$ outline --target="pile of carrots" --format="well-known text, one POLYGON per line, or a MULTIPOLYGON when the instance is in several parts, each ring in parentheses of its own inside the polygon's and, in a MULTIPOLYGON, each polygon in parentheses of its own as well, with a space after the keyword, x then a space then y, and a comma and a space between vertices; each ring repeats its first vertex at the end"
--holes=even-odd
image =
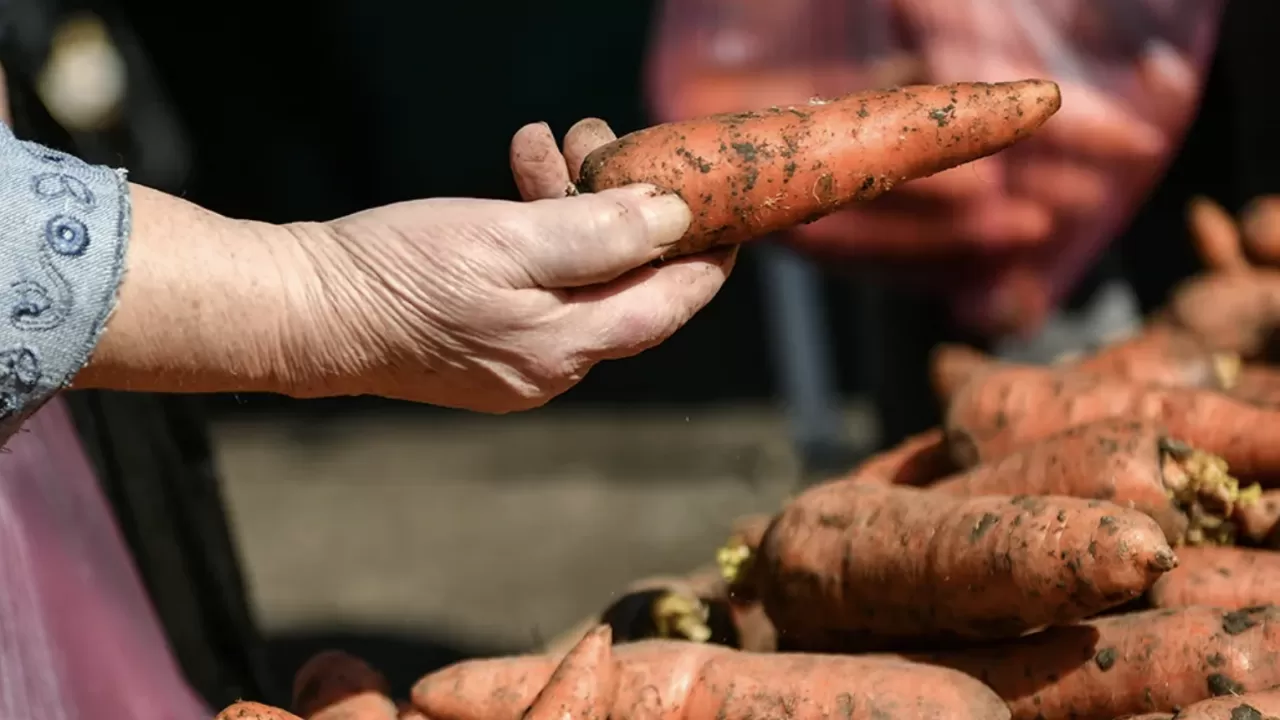
MULTIPOLYGON (((1180 287, 1162 312, 1134 337, 1049 367, 1009 364, 966 347, 938 347, 931 378, 945 414, 943 424, 869 460, 847 475, 807 489, 771 516, 743 517, 708 566, 690 575, 642 580, 604 611, 534 655, 466 661, 424 676, 399 706, 388 697, 385 680, 360 660, 330 651, 298 671, 293 713, 252 703, 233 704, 219 720, 601 720, 932 719, 1107 720, 1133 718, 1262 720, 1280 716, 1280 398, 1271 331, 1280 325, 1280 272, 1265 265, 1280 258, 1280 239, 1261 240, 1260 202, 1240 224, 1207 200, 1192 205, 1191 228, 1209 271, 1180 287)), ((745 239, 797 220, 800 191, 771 204, 764 200, 803 178, 813 213, 955 162, 926 159, 927 144, 901 121, 917 112, 934 124, 927 139, 941 150, 988 151, 1028 130, 1017 119, 1044 100, 1042 84, 995 92, 978 86, 902 89, 791 110, 776 109, 642 131, 587 158, 582 189, 645 180, 695 198, 696 222, 679 253, 745 239), (852 185, 826 159, 852 141, 861 151, 893 145, 915 154, 909 162, 881 166, 852 185), (860 134, 840 124, 890 113, 902 127, 860 134), (975 125, 956 127, 980 101, 989 104, 975 125), (1020 106, 1000 117, 990 111, 996 101, 1020 106), (770 153, 786 163, 763 166, 770 153)))

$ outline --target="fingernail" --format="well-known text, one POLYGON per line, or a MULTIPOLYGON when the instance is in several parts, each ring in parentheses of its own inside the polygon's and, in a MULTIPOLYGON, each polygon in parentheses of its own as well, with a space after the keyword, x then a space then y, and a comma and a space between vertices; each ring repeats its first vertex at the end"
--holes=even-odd
POLYGON ((671 193, 665 193, 655 188, 649 187, 636 189, 641 196, 639 206, 644 215, 647 227, 657 244, 674 244, 686 233, 693 219, 690 209, 678 195, 671 193))

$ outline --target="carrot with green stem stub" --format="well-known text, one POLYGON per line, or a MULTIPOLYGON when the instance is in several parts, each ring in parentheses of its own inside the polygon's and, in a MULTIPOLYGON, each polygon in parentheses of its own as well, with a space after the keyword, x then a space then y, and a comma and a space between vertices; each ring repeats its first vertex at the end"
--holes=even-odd
POLYGON ((944 639, 1008 638, 1041 626, 1083 618, 1140 596, 1158 576, 1176 566, 1176 556, 1157 523, 1145 514, 1102 501, 1066 497, 1004 496, 958 497, 911 488, 856 482, 838 482, 812 487, 788 504, 770 526, 739 583, 758 595, 785 649, 855 652, 926 644, 944 639))
POLYGON ((644 182, 677 194, 689 205, 694 219, 686 234, 667 255, 678 256, 747 240, 820 218, 852 202, 868 200, 905 181, 926 176, 990 155, 1030 135, 1060 108, 1061 96, 1056 84, 1038 79, 1001 83, 964 83, 936 86, 921 85, 859 93, 832 100, 813 100, 808 104, 721 115, 661 125, 634 132, 592 151, 582 164, 577 188, 589 192, 644 182))
POLYGON ((1280 475, 1280 412, 1259 408, 1212 390, 1189 388, 1166 388, 1133 383, 1096 374, 1025 367, 1013 367, 987 373, 967 384, 949 404, 945 424, 954 460, 964 468, 1006 456, 1022 445, 1075 426, 1114 417, 1154 422, 1164 426, 1172 437, 1226 462, 1232 475, 1246 482, 1256 480, 1264 485, 1280 475))
POLYGON ((1242 491, 1221 460, 1179 442, 1158 424, 1118 417, 1073 427, 1030 443, 1005 456, 946 477, 928 486, 930 491, 961 495, 1054 495, 1100 499, 1143 512, 1157 521, 1171 544, 1230 544, 1236 540, 1235 519, 1242 506, 1253 502, 1260 491, 1256 485, 1242 491))

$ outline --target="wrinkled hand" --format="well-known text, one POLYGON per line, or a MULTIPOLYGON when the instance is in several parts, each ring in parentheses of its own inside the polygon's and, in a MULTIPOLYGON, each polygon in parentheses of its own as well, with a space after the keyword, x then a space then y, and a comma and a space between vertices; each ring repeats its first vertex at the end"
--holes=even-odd
POLYGON ((318 227, 305 243, 322 278, 313 300, 328 312, 312 313, 317 319, 306 344, 291 351, 299 366, 294 395, 371 394, 488 412, 506 412, 539 406, 574 385, 600 360, 627 357, 663 342, 714 296, 730 272, 735 255, 732 249, 653 265, 681 237, 691 220, 683 201, 644 185, 570 197, 573 170, 590 150, 614 137, 601 121, 585 121, 569 131, 562 155, 546 125, 531 125, 517 132, 512 144, 512 168, 525 202, 464 199, 435 199, 402 203, 355 214, 318 227))

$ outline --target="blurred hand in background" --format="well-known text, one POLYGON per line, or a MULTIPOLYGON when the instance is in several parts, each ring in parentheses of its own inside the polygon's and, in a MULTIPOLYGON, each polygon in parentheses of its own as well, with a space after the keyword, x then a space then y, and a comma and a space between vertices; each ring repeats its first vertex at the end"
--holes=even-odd
POLYGON ((789 232, 791 244, 823 261, 884 267, 920 289, 949 295, 962 322, 994 335, 1030 330, 1041 323, 1159 177, 1194 113, 1220 3, 1180 0, 786 0, 761 17, 751 11, 758 3, 723 0, 669 0, 659 31, 653 66, 655 104, 663 119, 801 101, 809 97, 918 82, 995 81, 1047 76, 1063 85, 1064 107, 1036 136, 1005 153, 900 186, 891 193, 789 232))

